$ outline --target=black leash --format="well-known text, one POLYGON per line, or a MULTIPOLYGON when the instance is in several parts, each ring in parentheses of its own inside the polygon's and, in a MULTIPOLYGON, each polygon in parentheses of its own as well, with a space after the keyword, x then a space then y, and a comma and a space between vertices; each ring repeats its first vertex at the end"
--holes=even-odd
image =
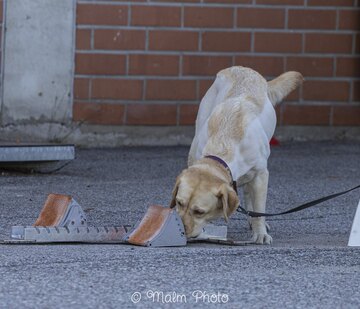
POLYGON ((357 186, 352 188, 348 190, 337 193, 320 198, 306 203, 298 206, 296 207, 283 212, 277 213, 261 213, 250 211, 248 211, 244 208, 240 206, 237 209, 237 211, 247 215, 251 217, 269 217, 282 215, 297 212, 302 210, 308 208, 326 201, 337 197, 345 194, 356 189, 360 188, 360 185, 357 186))
MULTIPOLYGON (((316 205, 345 194, 354 190, 360 188, 360 185, 355 187, 348 190, 337 193, 320 198, 303 204, 296 207, 283 212, 277 213, 263 213, 248 211, 244 208, 239 205, 236 211, 245 214, 251 217, 269 217, 282 215, 297 212, 302 210, 316 205)), ((210 155, 205 156, 205 157, 216 161, 222 165, 228 172, 232 180, 232 186, 237 194, 237 186, 236 181, 233 180, 232 174, 230 169, 227 163, 218 156, 210 155)))

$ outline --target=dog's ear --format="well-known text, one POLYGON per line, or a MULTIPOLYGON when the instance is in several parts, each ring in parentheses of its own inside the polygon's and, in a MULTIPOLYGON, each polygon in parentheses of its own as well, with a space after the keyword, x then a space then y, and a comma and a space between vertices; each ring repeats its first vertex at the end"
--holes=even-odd
POLYGON ((176 204, 176 198, 178 190, 180 183, 180 176, 178 176, 176 180, 176 182, 172 192, 172 199, 170 203, 170 208, 174 208, 176 204))
POLYGON ((239 205, 240 204, 239 199, 236 192, 235 191, 230 185, 226 184, 222 184, 219 189, 217 196, 220 200, 222 209, 223 209, 223 213, 225 221, 227 222, 229 217, 236 209, 239 205))

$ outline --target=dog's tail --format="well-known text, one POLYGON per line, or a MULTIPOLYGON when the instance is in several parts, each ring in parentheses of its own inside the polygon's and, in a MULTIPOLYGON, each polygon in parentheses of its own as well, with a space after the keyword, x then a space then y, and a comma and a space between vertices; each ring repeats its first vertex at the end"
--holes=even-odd
POLYGON ((304 79, 301 73, 294 71, 289 71, 268 82, 268 95, 270 100, 274 106, 278 103, 282 101, 288 94, 302 84, 304 79))

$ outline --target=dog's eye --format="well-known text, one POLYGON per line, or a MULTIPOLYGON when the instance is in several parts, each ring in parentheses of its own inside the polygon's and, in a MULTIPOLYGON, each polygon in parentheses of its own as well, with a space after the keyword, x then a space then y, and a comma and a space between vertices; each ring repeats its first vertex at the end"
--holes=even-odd
POLYGON ((183 203, 180 201, 178 200, 176 201, 178 206, 181 207, 183 207, 183 203))
POLYGON ((195 215, 199 215, 199 216, 204 214, 206 212, 200 209, 195 209, 194 212, 195 215))

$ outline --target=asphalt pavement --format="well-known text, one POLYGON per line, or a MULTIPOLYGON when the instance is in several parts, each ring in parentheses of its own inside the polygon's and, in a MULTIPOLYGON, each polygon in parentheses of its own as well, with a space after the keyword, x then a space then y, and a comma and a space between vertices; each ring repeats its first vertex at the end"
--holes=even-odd
MULTIPOLYGON (((352 222, 360 196, 358 190, 302 212, 268 219, 274 243, 269 246, 252 245, 237 247, 209 244, 190 244, 185 247, 148 248, 126 245, 10 245, 0 244, 0 308, 281 308, 360 308, 360 248, 346 247, 352 222)), ((76 149, 77 158, 71 163, 54 174, 27 174, 5 171, 0 172, 0 239, 8 238, 11 225, 30 225, 34 223, 48 194, 53 192, 71 195, 87 211, 89 224, 95 226, 109 226, 135 223, 142 217, 149 205, 155 204, 168 205, 176 176, 186 165, 188 147, 136 147, 113 149, 76 149)), ((353 187, 360 183, 360 142, 315 142, 289 143, 273 148, 269 162, 270 180, 267 207, 268 212, 281 211, 318 197, 353 187)), ((228 228, 231 237, 241 240, 249 239, 250 235, 246 217, 238 213, 231 217, 228 228)), ((216 224, 225 224, 221 219, 216 224)))

